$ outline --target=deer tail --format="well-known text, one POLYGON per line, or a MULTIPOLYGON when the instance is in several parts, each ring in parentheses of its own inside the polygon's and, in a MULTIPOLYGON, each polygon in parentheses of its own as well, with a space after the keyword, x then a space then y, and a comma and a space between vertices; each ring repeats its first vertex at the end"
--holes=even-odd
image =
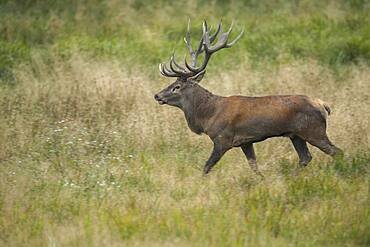
POLYGON ((331 114, 331 109, 329 105, 325 102, 319 99, 317 99, 315 100, 318 105, 320 105, 322 110, 321 111, 325 118, 329 115, 331 114))
POLYGON ((332 114, 331 113, 331 109, 329 105, 325 102, 323 102, 323 106, 327 112, 328 115, 332 114))

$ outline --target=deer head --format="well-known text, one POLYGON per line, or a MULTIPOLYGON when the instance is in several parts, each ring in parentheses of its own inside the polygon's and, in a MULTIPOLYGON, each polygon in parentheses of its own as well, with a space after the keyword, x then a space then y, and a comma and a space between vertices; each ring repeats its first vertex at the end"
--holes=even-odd
POLYGON ((228 39, 233 27, 233 22, 227 32, 223 32, 222 22, 220 20, 216 31, 211 35, 211 28, 208 28, 207 21, 203 21, 202 30, 203 33, 196 50, 193 50, 190 35, 190 21, 189 19, 186 35, 184 40, 189 52, 191 59, 191 63, 189 64, 186 58, 184 60, 184 65, 177 64, 174 53, 172 55, 169 62, 169 66, 161 63, 159 66, 159 70, 162 75, 168 77, 174 77, 178 79, 174 82, 158 93, 153 97, 161 104, 166 104, 182 108, 186 100, 190 97, 184 97, 191 95, 193 90, 199 87, 193 87, 202 80, 206 71, 206 67, 213 53, 214 53, 224 48, 230 48, 242 37, 243 31, 232 41, 228 43, 228 39), (198 55, 204 54, 203 63, 198 67, 198 55))

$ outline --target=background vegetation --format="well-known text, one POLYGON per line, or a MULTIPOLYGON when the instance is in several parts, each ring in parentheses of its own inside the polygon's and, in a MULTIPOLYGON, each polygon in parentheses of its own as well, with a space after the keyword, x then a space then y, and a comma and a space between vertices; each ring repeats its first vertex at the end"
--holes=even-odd
POLYGON ((369 114, 370 94, 370 3, 365 0, 338 1, 260 0, 221 0, 207 1, 85 0, 81 1, 63 0, 0 0, 0 246, 340 246, 368 246, 370 242, 369 192, 370 132, 369 114), (305 94, 325 100, 332 108, 328 130, 330 138, 347 153, 344 158, 335 161, 310 146, 315 159, 306 169, 298 169, 296 155, 288 139, 278 138, 256 144, 257 155, 264 180, 254 175, 240 150, 229 151, 208 177, 202 177, 201 169, 211 150, 211 143, 207 138, 190 133, 180 110, 157 105, 152 96, 171 81, 158 75, 157 64, 167 60, 175 48, 179 57, 185 52, 183 40, 188 17, 192 19, 192 35, 199 38, 201 21, 206 19, 215 25, 221 17, 227 25, 235 18, 235 34, 244 27, 245 34, 235 47, 216 55, 210 63, 203 85, 215 93, 225 95, 305 94))

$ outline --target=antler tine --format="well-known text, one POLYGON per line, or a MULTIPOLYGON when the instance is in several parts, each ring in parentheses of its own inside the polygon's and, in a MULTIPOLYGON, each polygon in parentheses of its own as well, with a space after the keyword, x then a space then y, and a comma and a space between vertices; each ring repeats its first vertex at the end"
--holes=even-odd
POLYGON ((161 75, 165 76, 165 74, 163 72, 163 66, 161 62, 159 65, 159 70, 161 75))
POLYGON ((184 59, 184 63, 188 70, 189 70, 194 73, 197 73, 197 69, 196 68, 191 66, 192 65, 189 65, 186 59, 186 56, 184 59))
POLYGON ((208 32, 208 25, 206 20, 204 20, 202 24, 202 25, 203 37, 205 33, 208 32))
POLYGON ((161 63, 159 66, 160 73, 165 76, 170 77, 178 77, 178 74, 171 72, 166 66, 166 65, 161 63))
POLYGON ((231 32, 233 28, 234 22, 234 20, 232 20, 231 24, 228 31, 225 33, 229 35, 231 32))
POLYGON ((177 74, 184 75, 186 74, 186 70, 181 66, 176 63, 175 59, 175 55, 174 52, 170 59, 170 67, 173 72, 177 74))
POLYGON ((244 29, 242 29, 242 30, 238 36, 232 41, 226 45, 226 48, 230 48, 231 47, 242 37, 244 33, 244 29))
POLYGON ((185 42, 190 54, 192 54, 194 52, 192 48, 190 34, 190 17, 188 20, 187 31, 185 36, 184 39, 185 42))
POLYGON ((203 36, 201 39, 199 42, 199 43, 198 47, 196 51, 194 51, 191 44, 190 31, 190 18, 188 21, 188 25, 186 35, 184 39, 185 42, 190 54, 192 61, 192 66, 196 66, 197 62, 197 58, 203 51, 203 36))
POLYGON ((203 46, 203 37, 202 37, 199 42, 199 44, 196 52, 193 56, 192 58, 193 60, 193 66, 196 66, 197 62, 197 57, 204 51, 203 46))
POLYGON ((163 64, 163 72, 164 72, 166 76, 175 77, 177 77, 177 74, 173 72, 167 68, 166 64, 163 64))
POLYGON ((182 66, 177 63, 175 59, 175 54, 173 54, 173 62, 175 66, 181 70, 181 71, 186 72, 186 69, 182 66))
MULTIPOLYGON (((209 39, 210 39, 210 43, 213 43, 221 29, 222 29, 222 21, 221 19, 218 25, 218 27, 215 33, 211 35, 209 39)), ((208 30, 211 31, 211 28, 208 30)))

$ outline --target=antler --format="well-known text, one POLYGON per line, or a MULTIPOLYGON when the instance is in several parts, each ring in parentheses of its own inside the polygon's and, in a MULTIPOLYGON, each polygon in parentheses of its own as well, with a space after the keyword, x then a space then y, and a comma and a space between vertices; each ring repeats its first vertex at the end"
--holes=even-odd
POLYGON ((189 65, 185 56, 184 63, 186 68, 178 64, 175 60, 175 55, 173 54, 170 59, 169 68, 164 64, 161 63, 159 66, 160 73, 165 76, 170 77, 175 77, 186 78, 191 77, 205 70, 205 69, 212 54, 224 48, 230 48, 243 36, 244 30, 232 41, 228 44, 228 38, 231 32, 233 27, 233 22, 229 29, 226 33, 223 32, 222 21, 218 24, 217 30, 210 36, 211 28, 209 30, 207 24, 204 20, 202 27, 203 34, 198 46, 198 48, 194 51, 191 44, 190 31, 190 19, 188 25, 187 32, 184 40, 189 51, 191 59, 191 64, 189 65), (201 66, 197 67, 197 60, 199 55, 203 53, 204 51, 205 53, 203 62, 201 66), (217 36, 221 31, 221 34, 216 43, 217 44, 211 45, 215 40, 217 36))
MULTIPOLYGON (((203 35, 199 43, 197 51, 193 51, 191 43, 190 34, 190 20, 189 18, 188 25, 186 36, 184 39, 185 42, 191 56, 192 61, 191 65, 194 66, 196 66, 197 62, 197 58, 204 50, 203 46, 204 42, 204 29, 203 31, 203 35)), ((221 28, 221 22, 220 22, 217 29, 215 33, 211 35, 211 36, 209 39, 211 43, 214 41, 221 28)))

